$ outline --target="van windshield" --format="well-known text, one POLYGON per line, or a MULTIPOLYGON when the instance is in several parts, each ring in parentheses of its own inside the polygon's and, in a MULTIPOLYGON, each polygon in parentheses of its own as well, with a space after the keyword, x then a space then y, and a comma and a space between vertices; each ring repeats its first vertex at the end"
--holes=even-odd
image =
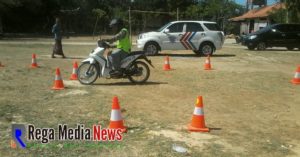
POLYGON ((269 31, 271 29, 272 25, 269 25, 253 33, 250 34, 259 34, 269 31))
POLYGON ((172 23, 170 22, 164 25, 160 28, 156 31, 159 32, 160 32, 172 23))

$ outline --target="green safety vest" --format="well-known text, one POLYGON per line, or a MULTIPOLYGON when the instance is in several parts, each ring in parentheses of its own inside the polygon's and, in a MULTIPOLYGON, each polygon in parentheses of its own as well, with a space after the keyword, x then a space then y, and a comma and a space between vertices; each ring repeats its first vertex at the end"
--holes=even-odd
POLYGON ((121 29, 124 31, 126 31, 126 35, 125 38, 122 39, 117 41, 117 48, 121 49, 126 52, 129 53, 131 48, 131 44, 130 42, 128 30, 125 28, 121 29))

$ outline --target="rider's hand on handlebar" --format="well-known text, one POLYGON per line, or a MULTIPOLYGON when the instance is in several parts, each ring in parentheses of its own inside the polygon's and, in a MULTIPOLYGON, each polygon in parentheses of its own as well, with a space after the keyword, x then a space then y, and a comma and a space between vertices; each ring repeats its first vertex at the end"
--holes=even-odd
POLYGON ((107 48, 111 48, 110 47, 108 40, 109 39, 99 39, 98 42, 97 42, 99 47, 107 48))

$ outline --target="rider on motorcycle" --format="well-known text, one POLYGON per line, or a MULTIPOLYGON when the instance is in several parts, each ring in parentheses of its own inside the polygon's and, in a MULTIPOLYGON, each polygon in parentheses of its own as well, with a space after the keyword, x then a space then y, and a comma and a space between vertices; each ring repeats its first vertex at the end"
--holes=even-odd
POLYGON ((119 19, 113 19, 110 23, 109 25, 113 32, 113 33, 117 33, 115 36, 110 39, 104 39, 104 41, 106 41, 110 43, 116 42, 117 40, 116 48, 117 46, 117 49, 113 51, 109 58, 112 62, 113 70, 111 73, 111 75, 120 75, 122 74, 120 66, 121 66, 121 61, 125 58, 127 57, 131 50, 131 45, 129 37, 129 33, 127 29, 126 29, 124 25, 123 20, 119 19))

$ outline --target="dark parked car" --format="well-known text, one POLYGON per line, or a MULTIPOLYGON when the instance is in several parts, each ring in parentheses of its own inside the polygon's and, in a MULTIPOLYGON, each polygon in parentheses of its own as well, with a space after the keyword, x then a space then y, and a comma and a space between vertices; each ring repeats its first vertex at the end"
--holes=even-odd
POLYGON ((256 48, 258 49, 256 50, 264 50, 268 47, 285 47, 289 50, 293 50, 294 48, 298 48, 300 51, 300 24, 275 24, 266 27, 262 29, 248 35, 242 42, 242 44, 248 47, 248 49, 252 50, 256 48))

